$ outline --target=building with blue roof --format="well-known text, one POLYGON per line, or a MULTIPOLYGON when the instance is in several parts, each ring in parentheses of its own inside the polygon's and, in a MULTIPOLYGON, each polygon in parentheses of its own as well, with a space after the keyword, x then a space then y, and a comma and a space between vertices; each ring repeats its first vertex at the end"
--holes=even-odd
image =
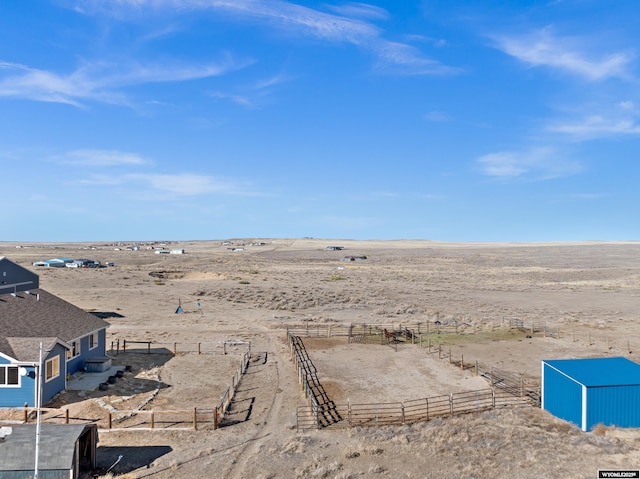
POLYGON ((541 407, 557 417, 576 424, 584 431, 588 431, 598 424, 621 427, 640 427, 640 365, 624 357, 605 358, 542 360, 542 376, 541 407))

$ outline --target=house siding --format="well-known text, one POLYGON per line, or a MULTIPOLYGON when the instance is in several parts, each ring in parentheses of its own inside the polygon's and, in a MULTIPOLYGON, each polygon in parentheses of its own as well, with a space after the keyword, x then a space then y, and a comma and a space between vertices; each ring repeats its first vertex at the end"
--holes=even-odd
POLYGON ((66 386, 66 376, 67 372, 66 367, 66 350, 61 344, 56 344, 52 351, 43 360, 43 377, 42 400, 42 404, 44 405, 60 392, 64 390, 66 386), (60 376, 49 381, 48 382, 44 380, 46 369, 45 370, 46 361, 56 356, 59 356, 60 366, 60 376))
MULTIPOLYGON (((36 368, 27 366, 20 366, 25 368, 28 374, 19 378, 20 383, 18 387, 0 387, 0 407, 15 407, 17 404, 21 406, 25 404, 29 406, 35 406, 35 400, 36 368)), ((5 358, 0 357, 0 365, 13 365, 18 366, 18 364, 13 363, 5 358)))
POLYGON ((79 339, 80 343, 80 355, 68 361, 67 362, 67 374, 73 374, 83 369, 87 359, 95 357, 101 357, 106 355, 106 348, 105 344, 106 338, 106 329, 98 330, 98 344, 94 349, 90 349, 90 334, 79 339))

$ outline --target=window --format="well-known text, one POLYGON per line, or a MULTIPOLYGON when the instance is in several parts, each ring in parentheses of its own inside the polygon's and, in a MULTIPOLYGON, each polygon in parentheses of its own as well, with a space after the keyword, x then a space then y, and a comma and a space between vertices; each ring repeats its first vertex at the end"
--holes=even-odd
POLYGON ((60 360, 59 356, 56 356, 46 361, 45 370, 45 381, 49 381, 56 378, 60 375, 60 360))
POLYGON ((20 386, 19 373, 19 368, 12 366, 0 366, 0 387, 20 386))
POLYGON ((71 347, 67 352, 67 360, 73 359, 74 358, 80 355, 80 341, 78 340, 70 343, 71 347))
POLYGON ((93 349, 97 347, 98 345, 98 333, 94 333, 89 336, 89 349, 93 349))

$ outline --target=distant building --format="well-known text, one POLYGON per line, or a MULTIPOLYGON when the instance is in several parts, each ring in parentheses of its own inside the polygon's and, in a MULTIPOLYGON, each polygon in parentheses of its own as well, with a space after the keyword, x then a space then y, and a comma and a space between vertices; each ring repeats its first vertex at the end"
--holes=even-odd
POLYGON ((185 250, 180 248, 176 248, 178 249, 174 249, 170 250, 170 254, 184 254, 185 252, 185 250))
POLYGON ((325 250, 330 251, 339 251, 344 250, 344 246, 340 246, 330 245, 326 247, 325 250))
POLYGON ((34 262, 32 265, 36 267, 58 267, 62 268, 65 267, 67 263, 72 263, 74 259, 70 258, 55 258, 49 260, 34 262))

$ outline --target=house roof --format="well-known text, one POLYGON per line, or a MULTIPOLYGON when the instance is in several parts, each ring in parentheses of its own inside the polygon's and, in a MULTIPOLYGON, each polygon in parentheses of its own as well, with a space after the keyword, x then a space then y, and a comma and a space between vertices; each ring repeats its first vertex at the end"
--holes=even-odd
MULTIPOLYGON (((38 458, 39 470, 71 470, 74 466, 74 454, 76 442, 88 428, 97 428, 92 424, 72 424, 68 425, 56 424, 41 424, 39 452, 38 458)), ((36 425, 21 425, 12 427, 11 433, 5 437, 4 441, 0 441, 0 471, 33 471, 35 462, 35 451, 36 425)))
POLYGON ((587 387, 617 386, 624 385, 640 385, 640 365, 624 357, 610 357, 608 358, 570 359, 552 360, 544 360, 543 363, 548 365, 583 385, 587 387))
POLYGON ((66 343, 91 333, 108 327, 109 323, 42 289, 38 288, 12 294, 0 294, 0 352, 19 361, 38 361, 38 342, 51 346, 58 340, 66 343))

